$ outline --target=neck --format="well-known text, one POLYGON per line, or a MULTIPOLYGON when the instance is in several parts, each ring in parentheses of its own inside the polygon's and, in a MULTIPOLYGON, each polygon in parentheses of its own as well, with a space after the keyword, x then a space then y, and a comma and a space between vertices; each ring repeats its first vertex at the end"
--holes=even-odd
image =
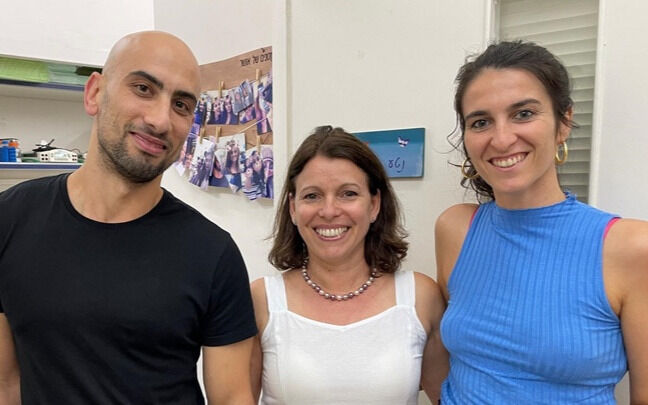
POLYGON ((370 267, 365 261, 363 256, 361 260, 357 260, 340 265, 328 263, 312 258, 307 264, 307 271, 311 278, 319 284, 324 289, 329 292, 336 293, 345 293, 357 289, 359 285, 366 281, 370 275, 371 271, 370 267))
POLYGON ((565 199, 565 194, 561 189, 556 175, 552 176, 548 176, 544 179, 539 180, 539 183, 534 187, 517 192, 509 193, 501 193, 494 190, 495 200, 498 206, 505 209, 523 209, 538 208, 553 205, 565 199))
POLYGON ((140 217, 149 212, 160 200, 163 193, 160 186, 161 176, 148 183, 136 184, 128 181, 116 173, 107 171, 93 156, 89 156, 83 166, 69 176, 67 184, 68 195, 75 210, 85 217, 102 223, 118 223, 131 221, 140 217))

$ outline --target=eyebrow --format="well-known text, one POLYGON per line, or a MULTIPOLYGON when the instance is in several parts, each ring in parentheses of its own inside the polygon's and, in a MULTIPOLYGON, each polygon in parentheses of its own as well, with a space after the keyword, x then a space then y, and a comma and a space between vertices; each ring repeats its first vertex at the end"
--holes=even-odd
MULTIPOLYGON (((516 102, 512 104, 508 107, 508 110, 514 110, 529 104, 542 104, 539 100, 532 98, 529 98, 516 102)), ((489 114, 484 110, 477 110, 467 114, 464 118, 464 122, 471 118, 476 117, 484 116, 489 114)))
POLYGON ((533 98, 528 98, 517 102, 513 104, 509 107, 509 111, 529 104, 540 104, 542 103, 538 100, 533 98))
MULTIPOLYGON (((306 191, 310 192, 314 190, 316 191, 320 191, 322 189, 318 186, 316 185, 306 185, 301 189, 295 191, 298 191, 302 193, 306 191)), ((338 189, 342 189, 348 187, 362 188, 361 184, 350 182, 349 182, 341 184, 338 188, 338 189)))
MULTIPOLYGON (((137 70, 139 71, 134 71, 129 74, 129 76, 138 76, 144 78, 160 89, 160 90, 164 90, 164 83, 160 80, 154 76, 145 71, 137 70)), ((195 104, 198 101, 196 95, 188 91, 182 90, 177 90, 174 92, 174 96, 191 99, 195 104)))
POLYGON ((154 76, 144 71, 138 70, 140 71, 134 71, 129 74, 129 76, 137 76, 142 77, 146 79, 152 83, 157 87, 160 89, 164 89, 164 84, 158 79, 154 76))

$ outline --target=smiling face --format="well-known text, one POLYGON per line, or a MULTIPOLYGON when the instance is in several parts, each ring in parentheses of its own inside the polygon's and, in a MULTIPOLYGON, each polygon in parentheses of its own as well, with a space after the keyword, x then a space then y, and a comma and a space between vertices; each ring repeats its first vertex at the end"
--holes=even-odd
POLYGON ((199 73, 194 57, 186 46, 176 38, 164 33, 148 32, 133 35, 122 40, 113 49, 102 74, 94 73, 87 83, 85 98, 86 111, 95 117, 94 127, 100 158, 104 165, 131 182, 142 183, 156 179, 178 156, 191 126, 199 87, 199 73))
MULTIPOLYGON (((521 69, 489 69, 484 70, 468 85, 462 102, 465 123, 464 140, 467 153, 480 176, 492 187, 498 205, 508 208, 523 208, 547 205, 560 201, 564 198, 558 182, 554 159, 557 145, 568 137, 570 128, 555 117, 550 97, 540 81, 533 74, 521 69)), ((571 110, 567 113, 571 119, 571 110)))
POLYGON ((354 261, 364 260, 364 249, 365 237, 373 220, 377 217, 380 207, 380 195, 371 195, 368 186, 367 176, 358 166, 346 159, 333 159, 317 155, 306 164, 300 174, 295 179, 295 194, 290 196, 290 215, 306 245, 311 262, 317 261, 331 265, 349 264, 354 261))

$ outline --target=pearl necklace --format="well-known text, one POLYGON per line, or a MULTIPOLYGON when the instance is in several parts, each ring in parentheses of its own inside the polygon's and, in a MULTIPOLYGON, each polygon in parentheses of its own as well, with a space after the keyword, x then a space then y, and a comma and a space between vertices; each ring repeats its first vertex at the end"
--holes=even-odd
POLYGON ((306 283, 317 293, 325 299, 329 299, 333 301, 339 301, 348 300, 353 298, 363 293, 367 288, 373 284, 374 280, 377 275, 375 268, 371 270, 371 276, 356 290, 343 295, 337 295, 325 292, 318 284, 311 279, 307 272, 307 262, 305 262, 302 267, 302 275, 306 283))

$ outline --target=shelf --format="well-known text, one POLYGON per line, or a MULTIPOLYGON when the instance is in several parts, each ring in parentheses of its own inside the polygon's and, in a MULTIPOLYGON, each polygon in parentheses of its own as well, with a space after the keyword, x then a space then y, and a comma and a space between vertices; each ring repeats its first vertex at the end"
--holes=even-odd
POLYGON ((0 192, 4 191, 12 186, 27 180, 73 172, 75 170, 81 166, 81 164, 75 163, 26 163, 4 162, 0 162, 0 192))
POLYGON ((58 171, 63 170, 63 171, 67 170, 74 171, 82 165, 79 163, 27 163, 5 162, 0 162, 0 170, 56 170, 58 171))
POLYGON ((58 100, 79 101, 83 101, 83 94, 84 86, 76 85, 52 83, 42 83, 18 81, 4 79, 0 79, 0 96, 58 100))

